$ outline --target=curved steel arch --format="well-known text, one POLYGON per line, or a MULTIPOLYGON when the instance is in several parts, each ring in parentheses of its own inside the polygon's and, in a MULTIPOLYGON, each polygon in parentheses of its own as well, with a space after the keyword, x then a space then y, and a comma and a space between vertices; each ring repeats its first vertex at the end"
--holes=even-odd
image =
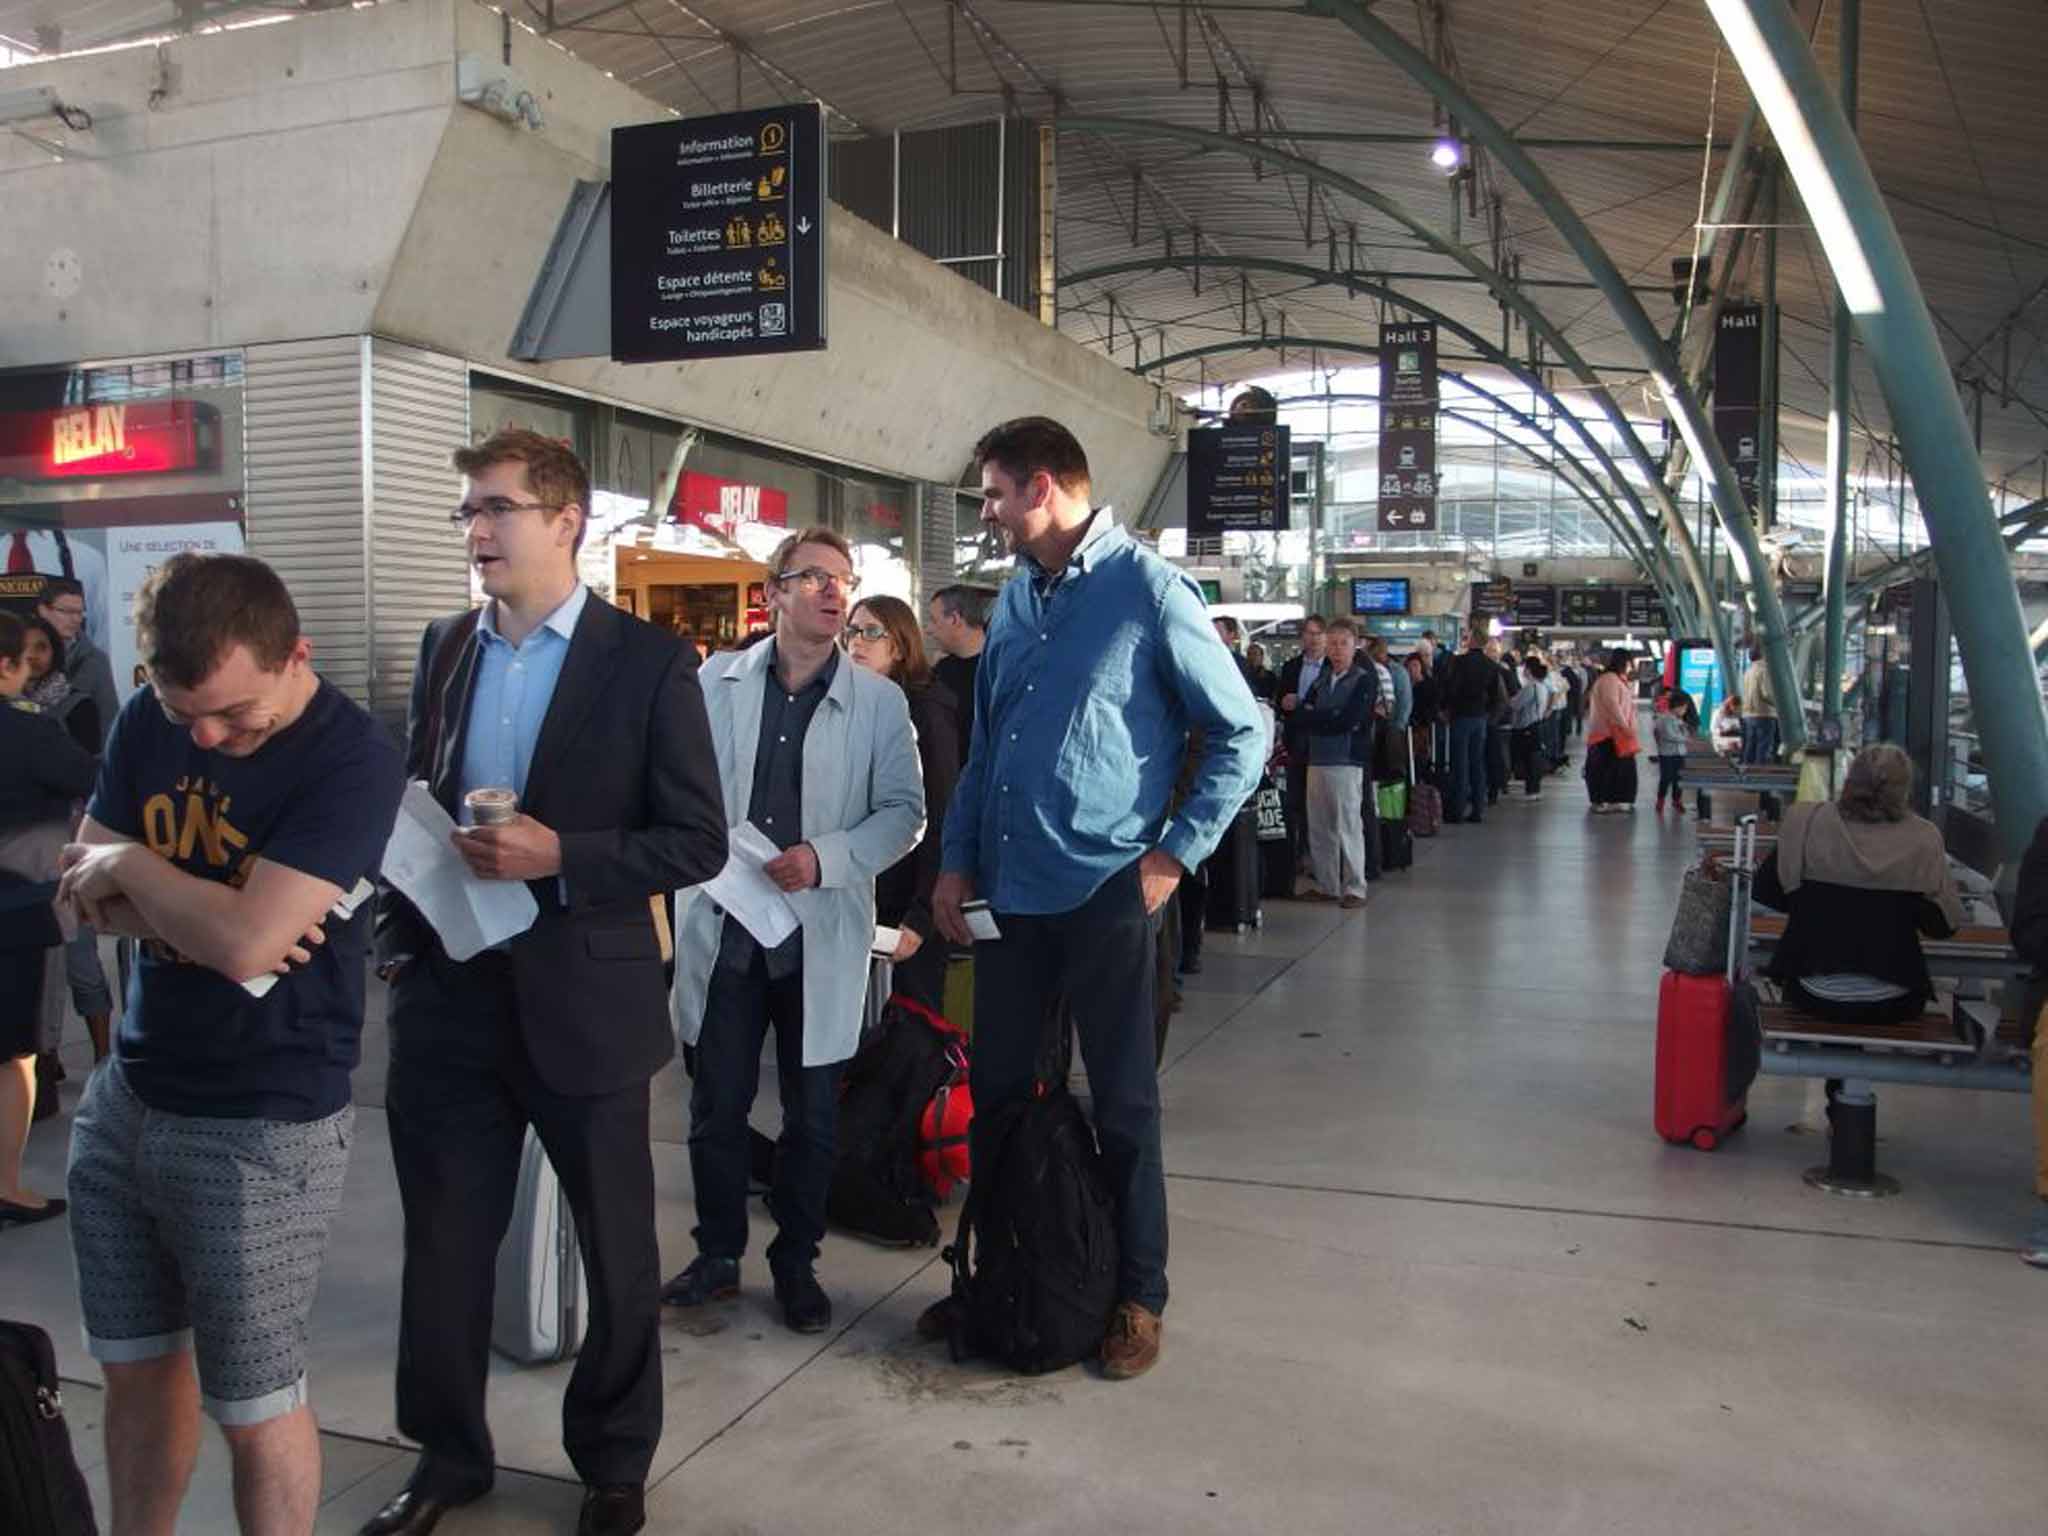
MULTIPOLYGON (((1209 257, 1196 254, 1186 258, 1133 258, 1080 270, 1058 280, 1061 287, 1128 274, 1209 266, 1225 270, 1267 272, 1345 288, 1349 293, 1373 295, 1432 321, 1463 340, 1545 400, 1567 421, 1641 519, 1642 530, 1664 562, 1672 567, 1667 594, 1671 612, 1690 619, 1692 633, 1705 632, 1720 645, 1722 630, 1701 617, 1701 611, 1691 600, 1677 601, 1685 586, 1676 573, 1684 558, 1674 564, 1659 524, 1608 452, 1575 411, 1568 410, 1534 370, 1525 367, 1481 334, 1439 310, 1375 280, 1351 271, 1333 271, 1275 257, 1209 257)), ((1450 375, 1540 433, 1542 429, 1511 406, 1456 373, 1450 375)), ((1662 587, 1667 584, 1653 562, 1645 562, 1646 573, 1662 587)), ((1709 599, 1705 611, 1718 615, 1709 599)), ((1377 350, 1358 344, 1369 355, 1377 350)))
MULTIPOLYGON (((1335 19, 1420 84, 1455 118, 1461 130, 1483 144, 1533 199, 1585 267, 1646 362, 1706 482, 1718 518, 1754 603, 1775 698, 1796 701, 1803 697, 1790 652, 1785 616, 1740 488, 1709 421, 1681 375, 1676 357, 1597 238, 1510 132, 1457 81, 1357 0, 1305 0, 1308 11, 1335 19)), ((1780 705, 1785 747, 1794 751, 1805 744, 1804 708, 1780 705)), ((1682 517, 1668 491, 1659 498, 1675 526, 1682 526, 1682 517)), ((1703 576, 1696 579, 1703 603, 1713 606, 1713 595, 1703 576)), ((1726 677, 1737 677, 1725 648, 1721 657, 1726 677)))
MULTIPOLYGON (((1062 115, 1059 126, 1113 136, 1160 137, 1244 155, 1353 198, 1389 216, 1430 247, 1483 281, 1499 303, 1515 312, 1537 333, 1587 390, 1621 440, 1658 501, 1666 529, 1700 601, 1701 612, 1727 675, 1733 675, 1733 648, 1713 596, 1712 586, 1682 513, 1650 454, 1597 374, 1544 313, 1497 271, 1463 246, 1446 239, 1396 201, 1352 177, 1263 142, 1170 123, 1102 116, 1062 115)), ((1689 434, 1700 431, 1703 418, 1675 372, 1660 338, 1652 329, 1645 353, 1673 411, 1684 411, 1681 423, 1689 434)), ((1700 460, 1724 480, 1732 502, 1722 505, 1720 481, 1715 481, 1716 507, 1730 521, 1729 507, 1743 508, 1732 470, 1711 440, 1700 460)), ((1739 529, 1728 532, 1732 547, 1743 550, 1751 572, 1766 570, 1744 508, 1739 529)), ((1772 590, 1763 596, 1782 652, 1782 615, 1772 590)), ((1781 697, 1798 698, 1788 663, 1781 697)), ((1636 303, 1635 313, 1647 327, 1647 318, 1636 303)))
MULTIPOLYGON (((1242 337, 1162 356, 1139 365, 1137 372, 1146 373, 1196 358, 1283 346, 1364 355, 1377 355, 1378 349, 1366 343, 1332 338, 1280 337, 1242 337)), ((1646 575, 1668 593, 1673 590, 1669 579, 1660 573, 1657 560, 1646 547, 1632 542, 1636 531, 1627 528, 1625 520, 1608 524, 1631 548, 1631 553, 1646 575)), ((1519 417, 1513 408, 1449 369, 1442 372, 1519 417)), ((1599 451, 1598 444, 1588 436, 1588 441, 1599 451)), ((1658 552, 1669 556, 1660 543, 1658 552)), ((1646 523, 1653 533, 1655 524, 1646 523)))

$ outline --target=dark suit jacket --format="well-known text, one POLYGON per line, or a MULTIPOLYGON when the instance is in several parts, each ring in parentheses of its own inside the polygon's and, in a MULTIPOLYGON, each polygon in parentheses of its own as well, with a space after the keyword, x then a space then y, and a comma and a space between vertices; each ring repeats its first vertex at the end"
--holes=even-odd
MULTIPOLYGON (((1307 732, 1304 728, 1299 707, 1294 712, 1280 714, 1282 739, 1291 760, 1306 761, 1307 732)), ((1300 680, 1305 657, 1299 652, 1282 665, 1278 673, 1277 692, 1271 701, 1277 712, 1280 700, 1291 694, 1301 696, 1300 680)))
MULTIPOLYGON (((648 898, 711 878, 723 867, 727 850, 721 790, 692 648, 593 595, 583 608, 535 747, 521 809, 560 835, 567 904, 555 879, 528 882, 541 911, 535 925, 508 946, 520 1018, 530 1056, 545 1084, 559 1093, 580 1096, 611 1092, 654 1074, 674 1050, 663 970, 648 898)), ((453 816, 480 647, 474 627, 457 614, 428 625, 415 672, 407 742, 407 777, 425 780, 453 816), (427 698, 439 645, 461 625, 459 646, 435 711, 427 698)), ((431 956, 445 975, 452 966, 415 908, 395 891, 384 892, 377 919, 378 959, 431 956)), ((418 963, 398 973, 394 1016, 408 986, 423 984, 418 963)))

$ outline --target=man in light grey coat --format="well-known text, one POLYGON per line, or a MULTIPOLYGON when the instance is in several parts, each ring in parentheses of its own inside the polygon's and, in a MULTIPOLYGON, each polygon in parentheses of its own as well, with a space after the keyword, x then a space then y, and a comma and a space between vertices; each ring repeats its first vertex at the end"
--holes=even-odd
POLYGON ((780 1230, 767 1252, 777 1300, 795 1332, 820 1332, 831 1324, 831 1305, 814 1274, 835 1154, 840 1068, 858 1044, 875 921, 874 878, 918 843, 924 824, 924 794, 915 737, 904 695, 892 681, 850 663, 836 648, 857 587, 848 546, 829 528, 792 534, 774 553, 768 586, 776 633, 768 642, 713 658, 699 671, 723 785, 728 826, 750 821, 783 851, 763 867, 797 913, 799 929, 771 948, 696 887, 679 892, 673 1010, 681 1040, 695 1047, 689 1143, 698 1219, 698 1256, 662 1292, 666 1304, 694 1308, 739 1294, 739 1261, 747 1242, 748 1123, 766 1033, 773 1025, 784 1121, 770 1206, 780 1230))

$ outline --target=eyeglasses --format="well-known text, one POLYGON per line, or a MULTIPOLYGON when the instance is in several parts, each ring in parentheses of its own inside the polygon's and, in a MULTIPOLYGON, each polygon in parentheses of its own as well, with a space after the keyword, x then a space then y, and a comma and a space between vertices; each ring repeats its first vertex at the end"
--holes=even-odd
POLYGON ((857 638, 872 643, 880 641, 887 637, 888 632, 885 626, 878 623, 871 623, 864 625, 848 625, 843 632, 843 639, 849 644, 857 638))
POLYGON ((494 524, 514 513, 530 510, 550 511, 559 510, 564 504, 555 504, 531 502, 521 503, 502 498, 489 498, 480 503, 461 503, 448 515, 451 526, 466 532, 477 519, 482 518, 494 524))
POLYGON ((850 573, 842 574, 813 566, 779 574, 771 579, 787 587, 792 584, 805 595, 816 595, 830 583, 842 593, 850 595, 858 590, 860 583, 859 577, 850 573))

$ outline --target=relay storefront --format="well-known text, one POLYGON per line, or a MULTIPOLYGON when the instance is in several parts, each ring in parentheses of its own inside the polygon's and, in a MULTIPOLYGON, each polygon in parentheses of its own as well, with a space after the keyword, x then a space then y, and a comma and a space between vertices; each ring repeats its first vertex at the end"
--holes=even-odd
POLYGON ((862 593, 912 597, 918 554, 914 488, 907 484, 478 369, 472 376, 470 436, 477 441, 504 427, 524 427, 571 442, 590 466, 593 482, 591 529, 582 554, 583 575, 593 590, 640 616, 713 650, 731 646, 770 625, 766 601, 767 559, 791 529, 822 523, 841 533, 852 547, 862 593))
POLYGON ((238 354, 227 353, 0 374, 0 604, 30 612, 53 578, 74 578, 85 590, 87 636, 109 655, 123 697, 139 684, 132 625, 133 595, 151 569, 181 550, 236 551, 243 548, 242 363, 238 354))

